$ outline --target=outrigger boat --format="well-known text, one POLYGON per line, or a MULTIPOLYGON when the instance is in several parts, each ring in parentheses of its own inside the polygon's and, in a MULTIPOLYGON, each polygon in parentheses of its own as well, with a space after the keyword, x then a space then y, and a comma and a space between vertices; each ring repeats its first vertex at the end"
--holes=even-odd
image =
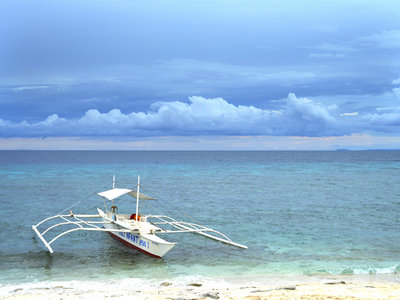
POLYGON ((112 189, 97 194, 104 198, 105 211, 97 208, 98 214, 75 214, 71 211, 67 214, 58 214, 43 220, 37 224, 31 227, 44 244, 50 253, 53 253, 52 245, 56 240, 65 235, 77 231, 101 231, 110 233, 115 238, 119 241, 128 246, 154 257, 161 258, 174 247, 177 243, 167 241, 156 234, 187 233, 195 233, 220 242, 233 246, 246 249, 247 246, 236 243, 230 240, 227 236, 222 233, 207 227, 197 224, 180 221, 178 221, 171 217, 163 215, 139 215, 139 204, 140 200, 157 200, 153 198, 140 193, 140 175, 138 178, 137 191, 121 188, 115 188, 115 176, 114 176, 112 189), (118 207, 114 205, 114 200, 124 195, 128 195, 132 197, 136 198, 136 212, 133 214, 119 214, 118 207), (49 241, 44 237, 56 228, 64 228, 61 233, 55 236, 49 241), (107 209, 106 200, 111 201, 110 209, 107 209), (47 227, 41 231, 37 227, 44 227, 47 222, 47 227))

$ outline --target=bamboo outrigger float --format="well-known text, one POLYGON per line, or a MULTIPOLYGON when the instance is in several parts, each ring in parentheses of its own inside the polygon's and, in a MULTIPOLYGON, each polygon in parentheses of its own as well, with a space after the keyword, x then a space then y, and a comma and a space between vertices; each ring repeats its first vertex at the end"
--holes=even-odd
POLYGON ((37 224, 31 227, 44 244, 50 253, 53 253, 52 244, 61 237, 69 233, 77 231, 101 231, 108 232, 115 238, 124 244, 130 247, 155 257, 161 258, 177 244, 175 243, 166 241, 156 234, 189 233, 195 233, 220 242, 233 246, 246 249, 246 246, 233 242, 225 235, 213 229, 197 224, 180 221, 175 220, 171 217, 163 215, 139 215, 139 200, 155 200, 155 199, 140 193, 140 175, 138 178, 137 191, 129 189, 115 188, 115 176, 113 179, 113 188, 97 194, 107 200, 112 202, 109 210, 106 206, 105 212, 97 207, 98 214, 74 214, 71 210, 69 214, 58 214, 43 220, 37 224), (114 205, 114 200, 124 195, 129 195, 136 198, 136 212, 133 214, 119 214, 118 207, 114 205), (64 230, 49 241, 44 236, 56 228, 64 228, 64 230), (44 227, 49 221, 54 222, 55 219, 59 222, 48 226, 41 231, 37 227, 44 227))

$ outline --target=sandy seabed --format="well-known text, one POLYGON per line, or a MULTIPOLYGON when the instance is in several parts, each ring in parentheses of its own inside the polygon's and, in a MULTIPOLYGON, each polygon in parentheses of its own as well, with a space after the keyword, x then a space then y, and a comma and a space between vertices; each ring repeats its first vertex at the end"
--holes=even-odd
POLYGON ((44 282, 0 287, 0 299, 177 299, 293 299, 400 299, 400 277, 396 275, 387 276, 371 275, 342 275, 338 276, 310 276, 292 277, 288 276, 274 277, 262 276, 255 278, 244 277, 216 278, 205 278, 199 277, 158 281, 147 283, 133 279, 123 279, 119 281, 109 282, 90 281, 44 282))

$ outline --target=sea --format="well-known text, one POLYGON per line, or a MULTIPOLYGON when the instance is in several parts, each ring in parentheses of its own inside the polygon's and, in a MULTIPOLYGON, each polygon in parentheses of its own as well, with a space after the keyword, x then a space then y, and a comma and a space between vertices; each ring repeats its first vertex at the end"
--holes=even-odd
MULTIPOLYGON (((132 280, 138 284, 196 278, 258 278, 265 276, 371 275, 382 274, 399 279, 400 268, 400 151, 0 151, 0 287, 9 289, 16 286, 65 282, 90 282, 94 284, 132 280), (104 208, 104 201, 96 194, 112 188, 114 174, 116 188, 135 188, 140 174, 142 192, 158 200, 143 202, 140 213, 165 214, 180 220, 202 224, 222 232, 235 242, 246 245, 248 249, 235 248, 192 233, 171 234, 162 238, 178 244, 160 260, 126 247, 103 232, 78 231, 65 235, 52 244, 54 253, 50 254, 31 228, 41 220, 59 213, 96 214, 96 207, 104 208)), ((134 213, 136 204, 133 199, 127 196, 115 202, 121 213, 134 213)))

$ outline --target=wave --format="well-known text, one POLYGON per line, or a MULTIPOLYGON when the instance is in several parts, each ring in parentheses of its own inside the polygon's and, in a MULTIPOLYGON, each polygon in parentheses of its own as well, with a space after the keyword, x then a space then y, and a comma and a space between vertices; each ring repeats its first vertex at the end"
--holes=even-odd
POLYGON ((394 265, 394 266, 383 268, 374 268, 370 267, 366 268, 345 268, 339 273, 345 275, 350 274, 359 275, 378 274, 400 274, 400 265, 394 265))

